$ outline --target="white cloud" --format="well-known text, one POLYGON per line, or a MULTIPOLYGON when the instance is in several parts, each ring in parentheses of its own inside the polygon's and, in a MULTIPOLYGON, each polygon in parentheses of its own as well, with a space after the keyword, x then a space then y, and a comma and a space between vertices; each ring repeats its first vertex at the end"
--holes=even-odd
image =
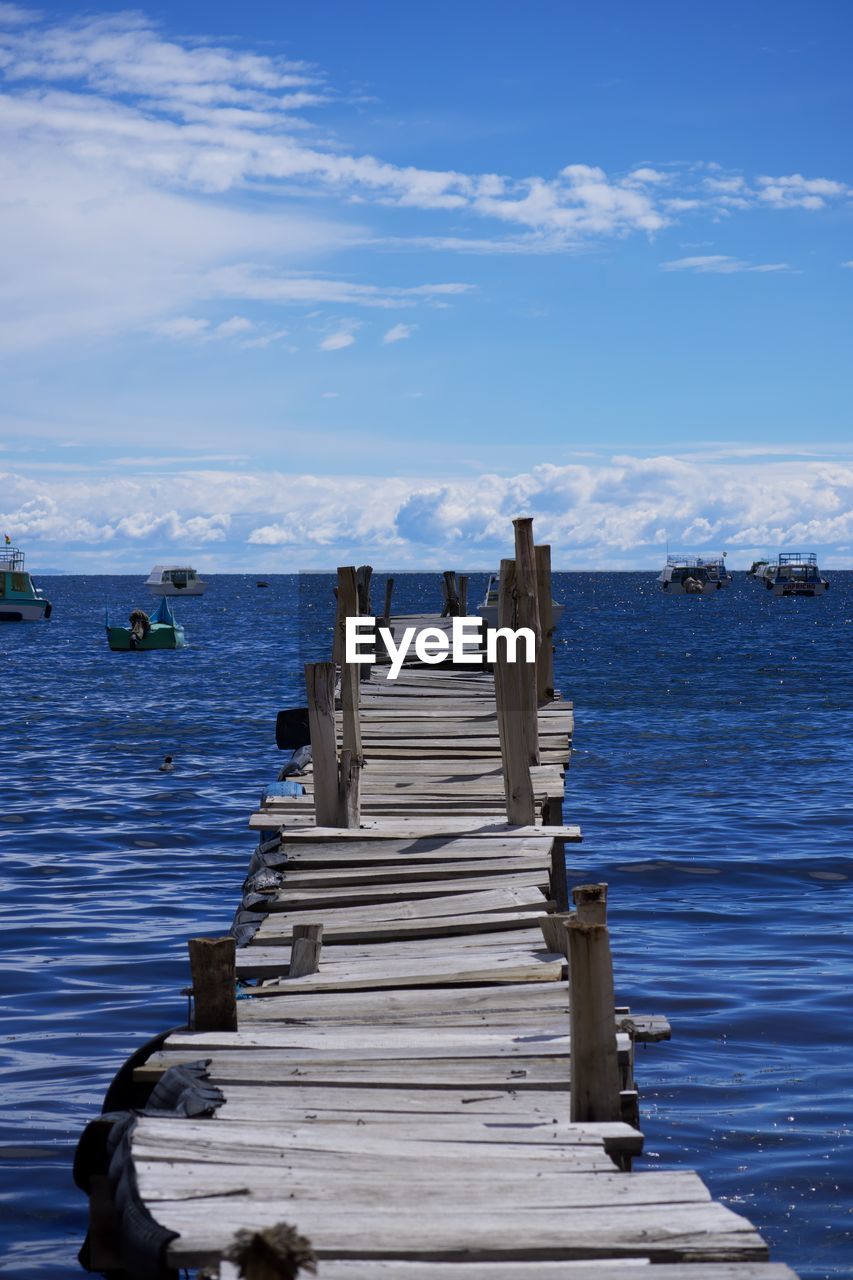
MULTIPOLYGON (((466 293, 465 281, 385 284, 336 277, 316 264, 354 243, 369 245, 380 240, 369 225, 372 206, 395 209, 400 234, 388 239, 406 241, 409 209, 431 211, 437 234, 412 239, 411 245, 469 253, 518 254, 575 251, 605 238, 656 234, 677 219, 755 208, 817 210, 848 195, 851 189, 834 179, 795 174, 749 180, 711 165, 643 164, 620 176, 588 163, 567 163, 555 174, 463 173, 447 167, 430 170, 348 150, 344 139, 323 134, 313 117, 328 101, 342 101, 322 70, 297 59, 184 37, 169 38, 144 13, 128 12, 50 20, 16 5, 0 4, 0 66, 7 92, 0 96, 1 290, 0 348, 15 349, 146 331, 203 311, 213 334, 219 320, 206 314, 206 306, 217 301, 244 308, 245 304, 413 307, 466 293), (482 230, 470 235, 456 228, 466 217, 482 230)), ((269 345, 259 331, 254 345, 269 345)))
POLYGON ((392 344, 409 338, 412 334, 416 326, 399 323, 386 332, 383 336, 382 340, 384 344, 392 344))
POLYGON ((161 336, 181 340, 199 338, 207 334, 211 323, 206 319, 187 316, 179 316, 167 321, 162 322, 154 326, 154 332, 161 336))
POLYGON ((686 257, 661 263, 660 268, 665 271, 691 271, 695 273, 732 274, 745 272, 770 273, 790 270, 787 263, 776 263, 754 264, 726 255, 702 255, 686 257))
POLYGON ((565 466, 543 465, 509 476, 489 474, 429 483, 408 477, 290 474, 264 468, 175 471, 102 477, 8 473, 0 477, 1 523, 33 552, 34 560, 74 555, 101 556, 103 565, 146 562, 155 547, 212 548, 206 564, 223 568, 252 568, 262 548, 299 547, 300 566, 329 565, 363 555, 378 565, 436 564, 449 555, 466 567, 493 567, 511 545, 511 518, 523 513, 535 516, 537 539, 551 544, 558 567, 653 566, 661 559, 666 535, 677 549, 728 548, 732 563, 748 562, 753 548, 772 550, 800 543, 808 549, 836 551, 853 542, 853 464, 833 458, 726 455, 721 448, 717 454, 586 459, 565 466))
POLYGON ((850 189, 840 182, 823 178, 807 179, 801 173, 780 177, 758 177, 757 182, 759 189, 759 198, 764 202, 778 208, 798 207, 810 210, 819 210, 830 200, 850 194, 850 189))
POLYGON ((213 332, 215 337, 225 338, 245 333, 249 331, 254 327, 252 323, 248 318, 236 315, 227 320, 217 325, 213 332))
POLYGON ((334 351, 346 348, 354 344, 356 339, 353 333, 348 330, 342 330, 329 335, 320 342, 319 346, 322 351, 334 351))

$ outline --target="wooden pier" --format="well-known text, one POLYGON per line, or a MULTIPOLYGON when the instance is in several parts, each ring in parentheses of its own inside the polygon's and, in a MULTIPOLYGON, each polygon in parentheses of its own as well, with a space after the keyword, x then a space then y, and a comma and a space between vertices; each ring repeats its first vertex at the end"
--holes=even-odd
MULTIPOLYGON (((528 588, 538 615, 538 670, 410 663, 392 683, 380 662, 369 672, 324 663, 306 669, 314 763, 300 795, 272 786, 250 824, 260 835, 232 938, 191 942, 194 1013, 189 1029, 174 1030, 131 1060, 107 1096, 107 1115, 89 1126, 78 1153, 77 1178, 91 1198, 91 1228, 85 1256, 91 1269, 156 1278, 199 1267, 209 1276, 270 1280, 316 1269, 324 1280, 618 1280, 643 1263, 667 1263, 672 1280, 783 1280, 793 1273, 767 1261, 767 1248, 749 1221, 714 1201, 695 1172, 638 1170, 643 1144, 633 1072, 634 1044, 669 1037, 665 1019, 614 1006, 605 885, 566 886, 565 847, 581 840, 579 828, 562 823, 563 775, 571 753, 572 707, 552 693, 549 574, 532 575, 529 521, 516 527, 516 559, 502 565, 502 616, 521 624, 528 588)), ((355 570, 340 571, 338 624, 359 607, 355 570)), ((448 574, 444 589, 452 603, 456 584, 448 574)))

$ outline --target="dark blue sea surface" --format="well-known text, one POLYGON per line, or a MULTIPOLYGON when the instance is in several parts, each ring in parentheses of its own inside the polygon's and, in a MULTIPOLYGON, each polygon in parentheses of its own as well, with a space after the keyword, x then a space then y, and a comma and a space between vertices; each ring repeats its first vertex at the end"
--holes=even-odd
MULTIPOLYGON (((810 1279, 853 1275, 851 1097, 851 752, 853 574, 835 572, 824 600, 775 600, 743 576, 711 598, 666 598, 649 574, 564 574, 556 577, 555 594, 567 604, 557 644, 557 682, 576 707, 576 742, 565 815, 583 826, 584 845, 570 852, 571 881, 608 881, 618 1003, 670 1017, 674 1040, 637 1054, 647 1152, 639 1167, 693 1166, 719 1198, 750 1217, 768 1238, 773 1255, 810 1279)), ((274 576, 259 590, 254 577, 220 576, 202 600, 177 601, 189 646, 180 652, 111 654, 102 627, 105 604, 119 618, 147 599, 140 578, 66 577, 43 580, 55 610, 51 622, 0 627, 3 680, 0 780, 3 1059, 0 1110, 0 1268, 22 1280, 78 1276, 76 1253, 85 1232, 86 1205, 69 1174, 74 1146, 119 1064, 146 1038, 185 1019, 186 938, 227 930, 253 844, 246 818, 282 761, 272 738, 276 710, 302 701, 301 662, 326 655, 331 579, 274 576), (175 772, 158 771, 164 753, 175 756, 175 772)), ((395 608, 435 607, 440 594, 436 575, 396 575, 395 608)), ((485 578, 473 576, 470 599, 480 598, 485 578)))

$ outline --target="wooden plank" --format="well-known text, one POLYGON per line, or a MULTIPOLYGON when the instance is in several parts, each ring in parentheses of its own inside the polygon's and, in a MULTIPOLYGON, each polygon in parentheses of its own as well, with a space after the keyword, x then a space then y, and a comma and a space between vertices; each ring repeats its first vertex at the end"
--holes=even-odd
MULTIPOLYGON (((418 1257, 454 1260, 461 1255, 480 1260, 535 1256, 542 1259, 642 1256, 659 1262, 736 1257, 766 1259, 767 1248, 746 1220, 718 1204, 626 1206, 620 1210, 565 1209, 556 1215, 552 1208, 490 1211, 488 1207, 445 1209, 436 1214, 422 1212, 418 1204, 387 1209, 378 1206, 368 1214, 338 1202, 330 1215, 328 1204, 308 1202, 299 1206, 298 1227, 309 1238, 318 1257, 418 1257)), ((244 1197, 215 1197, 209 1200, 159 1202, 157 1220, 180 1235, 168 1248, 167 1259, 172 1266, 194 1266, 217 1256, 238 1228, 257 1230, 274 1224, 281 1218, 281 1201, 263 1202, 244 1197)))
MULTIPOLYGON (((357 829, 287 824, 283 837, 288 844, 374 839, 379 840, 399 840, 461 835, 484 840, 496 836, 512 839, 547 838, 578 842, 582 839, 579 826, 548 826, 514 825, 507 823, 453 815, 445 818, 401 819, 393 820, 365 819, 357 829)), ((250 820, 250 826, 273 828, 280 825, 273 816, 263 813, 254 813, 250 820)))
MULTIPOLYGON (((324 912, 324 941, 328 944, 343 942, 392 940, 396 938, 416 938, 447 937, 484 931, 525 929, 537 921, 542 911, 513 912, 506 910, 481 914, 437 916, 399 921, 395 919, 368 921, 342 919, 335 923, 328 923, 332 911, 324 912)), ((289 941, 294 919, 283 914, 274 914, 264 919, 259 929, 244 951, 251 953, 255 947, 269 947, 289 941)), ((245 972, 242 961, 237 964, 238 973, 245 972)))

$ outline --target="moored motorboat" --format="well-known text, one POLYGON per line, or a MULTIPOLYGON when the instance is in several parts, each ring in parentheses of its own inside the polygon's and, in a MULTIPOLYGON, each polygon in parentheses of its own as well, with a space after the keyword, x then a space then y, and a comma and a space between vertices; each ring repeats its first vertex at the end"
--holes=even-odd
POLYGON ((733 577, 726 565, 726 551, 720 555, 712 554, 697 557, 697 566, 707 570, 709 580, 718 584, 720 588, 728 587, 732 584, 733 577))
MULTIPOLYGON (((490 574, 488 580, 483 602, 477 607, 477 613, 484 621, 487 627, 498 628, 498 622, 500 578, 499 574, 490 574)), ((552 599, 552 618, 554 629, 558 626, 564 611, 564 606, 552 599)))
POLYGON ((146 581, 149 591, 156 596, 202 596, 208 584, 198 577, 196 570, 187 566, 173 565, 155 565, 146 581))
POLYGON ((6 535, 5 544, 0 550, 0 622, 35 621, 51 618, 52 604, 44 598, 40 589, 36 587, 25 567, 25 555, 20 549, 12 546, 10 537, 6 535))
POLYGON ((129 616, 129 625, 111 625, 108 616, 104 618, 110 650, 123 652, 132 651, 170 650, 185 647, 184 629, 175 619, 168 602, 164 596, 155 613, 150 617, 143 611, 135 608, 129 616))
POLYGON ((829 587, 829 582, 821 573, 818 567, 816 554, 803 552, 781 552, 778 556, 777 560, 766 565, 760 577, 766 589, 776 596, 793 596, 811 598, 825 594, 829 587))
POLYGON ((764 571, 770 562, 766 559, 759 559, 753 561, 747 573, 747 577, 757 580, 761 579, 764 571))
POLYGON ((711 595, 723 586, 717 568, 717 558, 680 554, 667 555, 667 561, 657 580, 662 590, 671 595, 711 595))

